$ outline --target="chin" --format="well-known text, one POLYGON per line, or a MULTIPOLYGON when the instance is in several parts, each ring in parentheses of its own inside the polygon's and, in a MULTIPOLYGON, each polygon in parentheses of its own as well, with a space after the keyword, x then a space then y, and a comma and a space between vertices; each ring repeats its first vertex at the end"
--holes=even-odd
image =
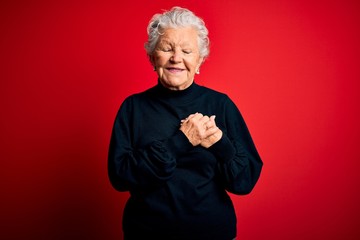
POLYGON ((186 81, 177 79, 167 79, 169 80, 165 80, 164 83, 169 86, 178 87, 184 85, 186 85, 186 81))

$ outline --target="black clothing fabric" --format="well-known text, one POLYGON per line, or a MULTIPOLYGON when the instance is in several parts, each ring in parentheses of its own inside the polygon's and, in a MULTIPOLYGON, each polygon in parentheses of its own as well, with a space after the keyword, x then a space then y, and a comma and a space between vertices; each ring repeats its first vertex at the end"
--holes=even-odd
POLYGON ((250 193, 258 180, 263 165, 241 113, 229 97, 225 94, 194 83, 186 89, 181 91, 172 91, 159 84, 143 92, 129 96, 122 103, 115 119, 109 148, 108 169, 109 178, 113 187, 119 191, 130 191, 130 197, 126 204, 123 216, 123 230, 127 239, 153 238, 159 240, 226 240, 233 239, 236 235, 236 217, 233 204, 227 192, 241 195, 250 193), (216 124, 223 132, 222 138, 208 149, 200 146, 193 146, 179 129, 181 120, 196 112, 209 116, 216 115, 216 124))

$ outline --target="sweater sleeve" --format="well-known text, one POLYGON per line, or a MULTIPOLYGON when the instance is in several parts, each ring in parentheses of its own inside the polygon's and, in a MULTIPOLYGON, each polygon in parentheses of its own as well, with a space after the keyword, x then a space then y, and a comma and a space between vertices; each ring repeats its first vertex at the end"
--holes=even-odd
POLYGON ((258 153, 246 124, 240 112, 234 103, 229 98, 225 104, 223 120, 224 121, 223 132, 223 136, 219 141, 208 149, 218 158, 218 167, 226 189, 228 191, 235 194, 247 194, 251 192, 259 178, 263 163, 258 153))
POLYGON ((162 184, 170 178, 176 166, 176 159, 177 155, 190 149, 191 145, 182 132, 179 130, 172 136, 167 139, 156 139, 147 145, 142 147, 138 147, 134 145, 133 135, 134 123, 131 118, 131 104, 126 100, 120 108, 115 120, 112 131, 109 148, 108 157, 108 173, 109 179, 113 187, 119 191, 145 190, 162 184))

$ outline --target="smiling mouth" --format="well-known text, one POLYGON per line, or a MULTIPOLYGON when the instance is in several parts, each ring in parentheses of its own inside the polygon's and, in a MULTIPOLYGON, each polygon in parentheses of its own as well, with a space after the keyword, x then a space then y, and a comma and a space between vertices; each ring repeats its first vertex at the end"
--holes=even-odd
POLYGON ((184 71, 184 69, 178 68, 166 68, 169 72, 174 73, 178 73, 184 71))

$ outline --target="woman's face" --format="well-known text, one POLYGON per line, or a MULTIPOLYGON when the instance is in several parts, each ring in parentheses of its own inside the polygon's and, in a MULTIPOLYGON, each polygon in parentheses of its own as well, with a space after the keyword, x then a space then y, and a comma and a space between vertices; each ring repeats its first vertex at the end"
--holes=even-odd
POLYGON ((187 27, 185 28, 168 28, 160 36, 154 52, 151 58, 153 64, 156 69, 159 79, 163 86, 172 90, 181 90, 185 89, 191 85, 194 79, 194 75, 200 66, 203 60, 199 54, 198 38, 197 31, 191 27, 187 27))

